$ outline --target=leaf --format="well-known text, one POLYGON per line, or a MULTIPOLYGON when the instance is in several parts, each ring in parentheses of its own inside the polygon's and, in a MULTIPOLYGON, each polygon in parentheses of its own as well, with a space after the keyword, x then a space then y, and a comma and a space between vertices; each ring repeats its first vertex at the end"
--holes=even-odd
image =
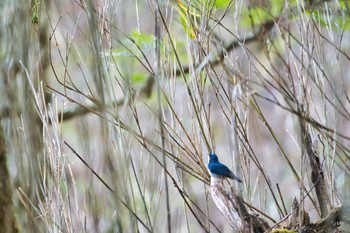
POLYGON ((341 0, 337 1, 339 2, 339 5, 342 10, 347 10, 347 6, 350 7, 350 0, 345 0, 347 1, 341 0))
POLYGON ((110 56, 110 55, 117 58, 117 57, 134 58, 135 56, 138 57, 142 56, 141 51, 150 50, 154 49, 153 48, 154 39, 153 35, 146 33, 141 32, 141 33, 135 30, 129 34, 129 38, 125 38, 120 42, 124 45, 114 49, 110 52, 102 52, 101 56, 110 56))
POLYGON ((142 48, 144 47, 153 46, 154 40, 154 39, 153 35, 146 33, 135 31, 134 31, 130 33, 130 35, 138 46, 142 48))
POLYGON ((147 79, 147 75, 145 73, 141 72, 134 72, 131 77, 131 80, 132 84, 143 84, 147 79))
MULTIPOLYGON (((240 24, 244 27, 251 27, 251 25, 258 26, 265 22, 274 18, 278 18, 282 13, 284 6, 285 3, 286 5, 286 0, 270 0, 270 4, 267 5, 269 6, 257 6, 242 10, 241 20, 240 24)), ((292 8, 297 6, 297 0, 289 0, 287 3, 289 8, 292 8)))
POLYGON ((253 25, 258 26, 267 21, 268 20, 272 19, 273 17, 269 11, 260 7, 255 7, 248 10, 242 12, 241 20, 240 24, 244 27, 250 27, 253 23, 253 25))
POLYGON ((342 30, 349 31, 350 29, 350 17, 346 15, 334 16, 332 18, 328 19, 328 16, 324 13, 320 13, 319 11, 315 11, 311 13, 316 22, 319 22, 322 27, 330 27, 330 29, 335 30, 342 30))
POLYGON ((218 9, 224 9, 228 7, 231 1, 232 0, 215 0, 214 6, 218 9))
POLYGON ((196 8, 191 5, 186 5, 186 6, 179 0, 177 1, 178 5, 177 10, 180 16, 180 20, 185 32, 186 32, 188 37, 192 39, 194 38, 195 34, 195 26, 192 24, 196 24, 196 22, 199 22, 200 18, 200 13, 196 8))
POLYGON ((33 14, 32 17, 31 21, 34 25, 38 25, 39 21, 39 18, 37 14, 33 14))
POLYGON ((271 0, 271 9, 270 11, 272 15, 273 16, 275 17, 280 15, 282 13, 284 2, 284 0, 271 0))

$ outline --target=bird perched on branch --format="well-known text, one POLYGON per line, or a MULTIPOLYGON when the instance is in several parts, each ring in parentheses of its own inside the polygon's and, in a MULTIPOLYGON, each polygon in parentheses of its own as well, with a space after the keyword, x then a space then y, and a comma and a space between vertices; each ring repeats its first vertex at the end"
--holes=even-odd
POLYGON ((209 158, 208 168, 210 172, 211 177, 218 179, 223 179, 227 178, 231 179, 236 180, 241 183, 242 182, 241 179, 236 176, 228 167, 223 164, 219 162, 217 155, 211 152, 209 154, 210 160, 209 158))

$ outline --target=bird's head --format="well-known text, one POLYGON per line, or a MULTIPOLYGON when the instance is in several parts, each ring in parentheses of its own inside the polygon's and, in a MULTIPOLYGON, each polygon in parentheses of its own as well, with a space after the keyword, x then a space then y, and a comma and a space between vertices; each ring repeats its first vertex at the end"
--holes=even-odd
POLYGON ((209 162, 218 162, 218 158, 217 155, 212 152, 209 153, 209 159, 210 157, 209 162))

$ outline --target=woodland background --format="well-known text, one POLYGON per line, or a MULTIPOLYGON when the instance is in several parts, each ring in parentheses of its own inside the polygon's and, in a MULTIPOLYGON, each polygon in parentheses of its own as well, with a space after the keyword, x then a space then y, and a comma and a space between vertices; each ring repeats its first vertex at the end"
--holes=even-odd
MULTIPOLYGON (((350 194, 350 72, 350 1, 276 0, 247 1, 208 0, 146 1, 104 0, 21 1, 2 0, 1 5, 0 52, 1 65, 0 138, 0 165, 2 189, 0 197, 0 232, 232 232, 232 228, 239 230, 227 222, 214 203, 209 193, 210 178, 206 168, 209 151, 215 151, 221 161, 229 166, 243 180, 243 184, 232 183, 237 193, 267 221, 271 229, 290 212, 295 197, 302 211, 306 210, 312 223, 326 218, 333 211, 348 205, 350 194)), ((350 227, 346 211, 342 211, 323 229, 327 232, 349 231, 350 227)))

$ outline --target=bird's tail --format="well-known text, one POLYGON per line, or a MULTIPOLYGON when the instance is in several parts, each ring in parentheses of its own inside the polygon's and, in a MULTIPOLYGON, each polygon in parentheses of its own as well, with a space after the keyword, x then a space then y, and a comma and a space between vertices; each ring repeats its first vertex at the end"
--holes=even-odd
POLYGON ((242 180, 237 176, 233 173, 231 171, 231 178, 239 182, 240 183, 242 183, 242 180))

